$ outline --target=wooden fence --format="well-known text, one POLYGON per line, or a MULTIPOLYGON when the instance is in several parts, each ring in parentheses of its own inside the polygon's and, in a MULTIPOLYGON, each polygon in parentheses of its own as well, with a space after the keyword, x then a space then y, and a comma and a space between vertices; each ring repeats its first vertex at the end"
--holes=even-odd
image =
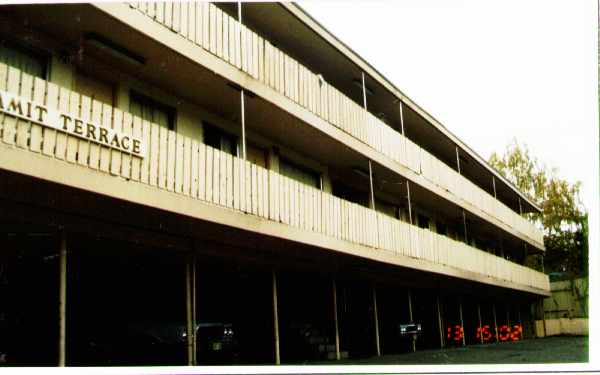
POLYGON ((543 247, 543 233, 531 222, 521 216, 464 177, 345 96, 319 76, 246 27, 214 5, 206 2, 139 2, 130 5, 162 25, 215 55, 289 98, 296 103, 390 158, 415 172, 464 201, 468 202, 513 228, 543 247))
POLYGON ((0 90, 45 106, 142 139, 146 152, 143 158, 101 145, 86 139, 78 138, 61 131, 17 118, 5 113, 0 113, 0 138, 7 145, 124 178, 134 183, 142 183, 197 199, 203 202, 213 204, 339 239, 366 246, 461 269, 527 286, 549 290, 548 279, 546 275, 424 229, 419 228, 364 207, 344 200, 196 141, 80 94, 24 73, 0 63, 0 90))

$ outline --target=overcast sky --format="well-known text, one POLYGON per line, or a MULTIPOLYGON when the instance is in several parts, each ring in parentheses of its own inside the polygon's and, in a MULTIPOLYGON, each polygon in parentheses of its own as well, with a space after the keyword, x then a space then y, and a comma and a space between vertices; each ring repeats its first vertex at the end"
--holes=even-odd
POLYGON ((394 1, 310 1, 300 2, 301 6, 330 31, 365 59, 405 93, 487 160, 493 151, 503 151, 512 138, 528 145, 532 153, 549 166, 558 168, 560 176, 572 182, 583 181, 584 203, 589 209, 593 193, 597 195, 598 164, 597 49, 597 8, 595 1, 552 1, 398 0, 394 1))

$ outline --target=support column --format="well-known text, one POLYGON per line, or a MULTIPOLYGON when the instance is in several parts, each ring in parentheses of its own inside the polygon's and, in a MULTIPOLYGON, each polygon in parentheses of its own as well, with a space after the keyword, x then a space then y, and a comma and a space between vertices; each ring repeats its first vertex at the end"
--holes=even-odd
POLYGON ((436 298, 437 311, 438 319, 438 324, 440 340, 440 348, 444 348, 445 344, 444 340, 444 336, 443 323, 441 309, 439 295, 437 295, 436 298))
POLYGON ((459 301, 459 314, 461 326, 462 340, 462 346, 466 346, 464 330, 463 312, 462 305, 462 298, 460 298, 459 301))
POLYGON ((498 331, 497 320, 496 314, 495 303, 493 305, 493 310, 494 326, 496 342, 498 343, 499 341, 498 331))
POLYGON ((191 256, 187 259, 186 266, 186 310, 187 320, 186 331, 187 345, 188 351, 187 349, 188 366, 196 366, 196 324, 195 313, 196 309, 195 304, 195 257, 191 256))
POLYGON ((378 312, 377 295, 375 285, 373 285, 372 290, 373 298, 374 318, 375 332, 375 336, 376 350, 377 356, 381 356, 381 348, 380 344, 379 327, 378 312))
POLYGON ((409 218, 409 222, 412 226, 413 223, 412 216, 411 202, 410 193, 410 184, 408 180, 406 182, 407 192, 408 208, 409 218))
MULTIPOLYGON (((408 299, 409 311, 409 315, 410 323, 414 323, 413 319, 412 302, 412 298, 410 288, 408 291, 408 299)), ((415 339, 413 336, 411 340, 412 344, 412 351, 415 352, 416 352, 416 344, 415 339)))
POLYGON ((463 223, 464 231, 464 235, 465 243, 469 244, 468 243, 467 226, 466 218, 466 214, 464 209, 462 209, 463 223))
POLYGON ((400 122, 401 126, 401 132, 404 137, 405 135, 404 123, 403 112, 403 107, 402 102, 403 101, 399 100, 400 122))
POLYGON ((370 192, 370 209, 371 207, 374 211, 375 209, 375 202, 373 184, 372 165, 371 160, 369 160, 369 172, 370 192))
POLYGON ((455 146, 456 156, 457 166, 457 170, 459 174, 461 174, 460 161, 459 155, 459 151, 457 146, 455 146))
POLYGON ((334 317, 335 335, 335 344, 336 356, 336 360, 340 360, 341 359, 340 352, 340 344, 339 331, 338 320, 337 297, 337 288, 335 279, 332 280, 333 302, 334 317))
POLYGON ((60 233, 59 262, 59 273, 60 277, 59 290, 59 351, 58 366, 63 368, 66 364, 66 300, 67 296, 66 292, 67 284, 67 245, 66 234, 63 229, 60 233))
MULTIPOLYGON (((242 155, 243 160, 246 160, 246 148, 245 125, 245 98, 244 91, 243 87, 240 91, 240 95, 241 125, 241 144, 242 152, 241 157, 242 155)), ((240 43, 242 43, 241 33, 242 15, 242 3, 238 1, 238 30, 237 30, 240 43)))
POLYGON ((482 344, 484 343, 482 325, 482 321, 481 314, 480 303, 478 303, 477 306, 478 317, 479 325, 479 329, 480 343, 482 344))
POLYGON ((245 161, 246 159, 246 147, 245 126, 245 100, 244 89, 241 89, 240 94, 240 100, 241 122, 241 141, 240 139, 241 147, 241 156, 245 161))
POLYGON ((363 71, 362 74, 362 85, 363 97, 363 101, 364 109, 367 110, 367 101, 366 92, 365 79, 365 75, 363 71))
POLYGON ((522 322, 521 317, 520 309, 520 305, 518 305, 517 310, 517 317, 519 325, 521 328, 521 339, 524 339, 524 331, 522 322))
POLYGON ((543 325, 544 337, 548 336, 547 335, 547 330, 546 326, 545 313, 543 303, 543 299, 541 299, 539 303, 539 306, 542 318, 543 325))
POLYGON ((278 311, 277 288, 277 276, 275 271, 273 269, 272 274, 272 283, 273 305, 274 329, 274 336, 275 358, 275 365, 281 365, 280 356, 280 349, 279 326, 278 311))
POLYGON ((518 196, 519 210, 521 216, 523 213, 522 209, 521 198, 519 197, 518 196))
POLYGON ((497 193, 496 189, 495 176, 492 176, 493 186, 494 198, 497 199, 497 193))

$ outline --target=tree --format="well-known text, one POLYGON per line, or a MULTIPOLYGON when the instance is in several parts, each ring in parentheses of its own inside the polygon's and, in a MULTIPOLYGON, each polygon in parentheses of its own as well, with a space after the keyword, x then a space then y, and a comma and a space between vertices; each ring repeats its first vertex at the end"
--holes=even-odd
MULTIPOLYGON (((558 170, 554 168, 550 169, 531 155, 528 148, 525 144, 521 145, 514 139, 507 147, 504 154, 500 156, 494 152, 489 159, 489 163, 502 175, 510 181, 542 209, 542 215, 536 213, 527 215, 544 231, 544 244, 546 248, 546 255, 544 259, 544 268, 546 272, 565 272, 572 277, 587 275, 588 265, 588 245, 587 240, 588 232, 587 219, 588 215, 580 199, 580 191, 581 185, 579 181, 572 184, 558 177, 558 170)), ((541 260, 539 256, 531 256, 526 261, 528 265, 541 270, 541 260)))

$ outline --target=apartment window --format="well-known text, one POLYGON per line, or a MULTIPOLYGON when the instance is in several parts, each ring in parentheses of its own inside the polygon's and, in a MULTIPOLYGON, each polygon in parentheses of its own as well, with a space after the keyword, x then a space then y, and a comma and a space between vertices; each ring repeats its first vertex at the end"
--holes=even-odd
POLYGON ((43 79, 47 79, 47 73, 48 57, 34 51, 30 49, 11 42, 2 41, 0 44, 0 62, 18 69, 27 74, 43 79))
POLYGON ((436 229, 437 229, 437 233, 443 235, 447 236, 448 235, 448 231, 447 226, 443 223, 441 222, 437 222, 436 229))
POLYGON ((425 229, 429 229, 429 219, 427 216, 420 214, 418 214, 417 217, 417 223, 419 227, 425 229))
POLYGON ((375 205, 376 211, 377 211, 393 218, 398 218, 398 207, 392 204, 379 200, 376 197, 376 201, 375 205))
POLYGON ((75 91, 81 94, 89 97, 93 100, 95 100, 114 106, 113 95, 113 85, 104 81, 79 71, 75 75, 75 91))
POLYGON ((309 169, 305 167, 292 162, 284 158, 280 158, 280 173, 285 176, 293 179, 307 185, 320 189, 321 185, 320 174, 309 169))
POLYGON ((203 125, 204 143, 209 146, 235 156, 237 155, 237 137, 228 133, 217 127, 204 121, 203 125))
POLYGON ((139 117, 144 120, 158 124, 171 130, 175 130, 175 109, 171 107, 158 102, 148 97, 133 91, 130 94, 130 112, 134 115, 139 117))
POLYGON ((246 146, 247 160, 253 164, 266 168, 267 164, 266 162, 267 158, 267 153, 264 149, 254 145, 247 143, 246 146))

